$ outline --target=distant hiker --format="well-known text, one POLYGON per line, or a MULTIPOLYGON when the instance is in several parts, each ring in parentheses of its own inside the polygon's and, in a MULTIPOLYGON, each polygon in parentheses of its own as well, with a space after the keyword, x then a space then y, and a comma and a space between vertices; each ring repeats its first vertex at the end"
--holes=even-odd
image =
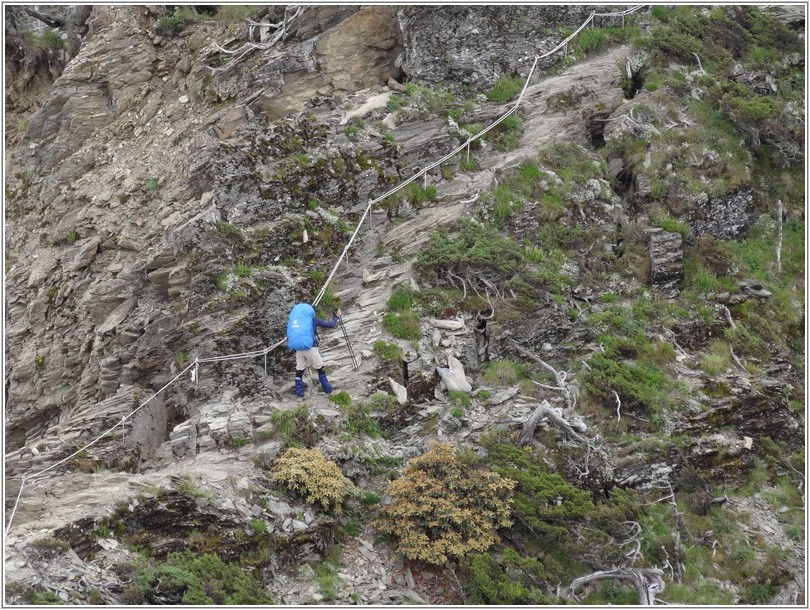
POLYGON ((303 380, 304 371, 308 366, 317 370, 320 383, 323 390, 327 395, 331 394, 333 389, 327 378, 323 365, 322 357, 318 348, 317 327, 334 328, 342 314, 340 309, 336 310, 331 321, 327 322, 315 317, 315 310, 313 306, 307 303, 299 303, 294 306, 289 315, 287 327, 287 339, 288 347, 296 352, 295 394, 299 399, 303 399, 307 387, 303 380))

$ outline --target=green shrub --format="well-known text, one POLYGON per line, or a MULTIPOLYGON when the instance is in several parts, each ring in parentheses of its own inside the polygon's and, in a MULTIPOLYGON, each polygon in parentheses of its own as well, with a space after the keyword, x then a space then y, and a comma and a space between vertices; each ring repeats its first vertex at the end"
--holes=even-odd
POLYGON ((288 488, 304 494, 308 503, 313 503, 317 502, 327 511, 341 512, 344 499, 355 492, 354 486, 342 473, 337 464, 326 459, 318 449, 290 448, 285 453, 278 457, 271 471, 271 477, 273 481, 284 483, 288 488))
POLYGON ((613 391, 617 392, 625 406, 643 405, 654 412, 670 403, 671 397, 669 393, 671 383, 666 373, 650 356, 655 347, 641 335, 628 338, 602 335, 596 339, 605 350, 595 353, 591 360, 591 367, 586 374, 585 385, 590 392, 614 402, 613 391))
POLYGON ((661 214, 653 215, 652 221, 654 225, 663 229, 669 232, 680 233, 686 239, 690 229, 689 225, 683 222, 661 214))
POLYGON ((215 555, 208 554, 200 556, 186 551, 182 553, 170 553, 165 563, 156 564, 153 560, 137 569, 132 582, 123 592, 122 601, 128 604, 144 604, 149 603, 151 596, 160 592, 162 597, 172 597, 177 599, 177 603, 188 605, 264 605, 276 603, 266 592, 263 583, 244 570, 237 563, 226 563, 215 555))
POLYGON ((513 385, 524 379, 528 378, 528 370, 526 365, 512 360, 504 359, 506 360, 493 361, 487 364, 483 374, 484 381, 488 384, 497 385, 513 385))
POLYGON ((515 481, 513 512, 519 519, 519 523, 530 530, 534 536, 539 536, 548 541, 566 541, 571 528, 585 519, 595 515, 595 507, 588 492, 570 484, 558 474, 549 472, 543 460, 534 452, 519 448, 512 444, 504 432, 494 432, 481 435, 480 443, 487 451, 486 463, 501 475, 515 481))
POLYGON ((336 598, 338 594, 338 590, 337 586, 340 581, 337 572, 343 565, 339 558, 339 547, 334 547, 325 561, 315 566, 318 587, 325 600, 332 600, 336 598))
POLYGON ((308 407, 302 404, 288 410, 275 410, 271 415, 271 422, 273 426, 270 436, 284 441, 291 446, 301 446, 311 447, 321 438, 311 421, 308 407))
POLYGON ((50 591, 46 591, 42 592, 36 592, 33 597, 33 603, 36 605, 64 605, 64 603, 59 596, 54 593, 50 591))
POLYGON ((484 554, 475 553, 466 555, 462 560, 461 564, 465 588, 469 596, 469 602, 473 604, 500 605, 512 606, 519 605, 546 605, 553 604, 554 600, 546 596, 537 588, 525 585, 515 579, 513 569, 508 575, 493 556, 484 554))
POLYGON ((638 28, 632 27, 611 26, 605 27, 584 28, 569 44, 569 49, 574 51, 578 55, 587 55, 607 49, 611 45, 616 44, 631 37, 639 33, 638 28))
POLYGON ((350 395, 345 391, 342 391, 329 395, 329 399, 336 404, 341 407, 347 407, 351 404, 352 400, 350 395))
POLYGON ((159 183, 158 179, 149 179, 145 181, 144 185, 144 189, 147 191, 154 191, 158 188, 159 184, 159 183))
POLYGON ((420 339, 422 335, 420 325, 420 321, 418 315, 410 311, 406 311, 401 313, 390 312, 385 314, 383 318, 383 326, 396 337, 401 339, 412 340, 416 340, 420 339))
POLYGON ((373 348, 380 358, 384 360, 402 360, 403 356, 402 348, 398 345, 381 340, 378 340, 373 343, 373 348))
POLYGON ((371 492, 364 492, 361 497, 361 501, 364 505, 368 506, 372 506, 380 503, 381 499, 380 496, 375 493, 371 492))
POLYGON ((252 271, 250 267, 242 264, 237 264, 234 269, 234 274, 238 277, 248 277, 251 275, 252 271))
POLYGON ((390 296, 387 302, 388 310, 394 312, 401 312, 409 310, 413 307, 414 300, 412 291, 410 289, 400 286, 395 289, 390 296))
POLYGON ((267 524, 262 520, 254 517, 250 519, 250 526, 254 533, 258 534, 262 534, 267 533, 267 524))
POLYGON ((175 12, 170 16, 160 19, 156 27, 156 31, 159 35, 171 38, 176 36, 186 28, 186 17, 179 11, 175 10, 175 12))
POLYGON ((46 30, 41 34, 37 34, 32 31, 26 31, 21 34, 29 46, 36 52, 40 54, 45 54, 60 49, 64 47, 64 43, 59 32, 51 30, 46 30))
POLYGON ((342 409, 346 417, 346 426, 348 430, 357 434, 361 434, 366 435, 372 438, 377 438, 381 436, 381 430, 378 422, 370 414, 372 407, 370 404, 357 403, 348 405, 342 409))
POLYGON ((488 100, 495 102, 507 102, 512 100, 520 93, 526 80, 519 77, 514 77, 502 76, 496 82, 492 89, 485 94, 488 100))
POLYGON ((667 21, 670 11, 668 7, 661 5, 653 5, 651 9, 651 14, 654 19, 661 21, 667 21))
POLYGON ((185 474, 179 477, 175 484, 175 488, 178 492, 196 498, 205 497, 209 494, 199 488, 194 481, 192 475, 185 474))
POLYGON ((448 396, 451 402, 457 407, 469 407, 472 401, 469 395, 465 392, 458 390, 451 390, 448 392, 448 396))
POLYGON ((406 98, 396 94, 392 94, 389 99, 386 105, 386 109, 390 112, 394 112, 404 107, 409 105, 410 101, 406 98))
POLYGON ((513 482, 464 458, 448 444, 435 444, 431 450, 419 457, 412 459, 401 476, 389 485, 387 491, 392 501, 382 509, 382 516, 375 524, 379 530, 395 537, 399 551, 409 558, 440 565, 452 558, 458 558, 474 551, 484 551, 498 541, 497 528, 510 526, 513 482))

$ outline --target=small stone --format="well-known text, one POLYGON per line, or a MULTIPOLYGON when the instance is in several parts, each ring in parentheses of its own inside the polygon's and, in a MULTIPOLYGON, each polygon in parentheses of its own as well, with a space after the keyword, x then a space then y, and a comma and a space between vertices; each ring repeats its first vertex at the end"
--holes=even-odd
POLYGON ((437 328, 448 330, 459 330, 464 328, 465 324, 463 320, 456 320, 452 319, 444 320, 429 318, 430 324, 437 328))
POLYGON ((312 600, 316 602, 319 602, 323 600, 324 598, 325 597, 321 594, 317 593, 313 593, 312 596, 312 600))
POLYGON ((389 377, 388 380, 390 386, 396 397, 399 404, 404 405, 408 403, 407 389, 403 386, 394 380, 393 378, 389 377))
POLYGON ((184 104, 188 103, 189 101, 189 97, 185 95, 182 96, 178 98, 179 103, 184 104))
POLYGON ((356 540, 361 543, 364 547, 370 551, 374 550, 373 544, 362 539, 358 537, 357 536, 356 540))
POLYGON ((405 576, 408 586, 409 589, 414 589, 416 585, 415 586, 415 581, 411 571, 409 567, 406 571, 405 576))

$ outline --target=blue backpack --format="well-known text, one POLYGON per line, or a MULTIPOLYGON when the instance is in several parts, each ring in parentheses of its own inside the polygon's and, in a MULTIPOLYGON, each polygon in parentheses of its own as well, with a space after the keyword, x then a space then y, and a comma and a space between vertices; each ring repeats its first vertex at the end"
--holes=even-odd
POLYGON ((289 315, 287 326, 287 340, 288 348, 294 350, 304 350, 312 348, 314 344, 314 323, 315 311, 312 305, 305 303, 299 303, 293 307, 289 315))

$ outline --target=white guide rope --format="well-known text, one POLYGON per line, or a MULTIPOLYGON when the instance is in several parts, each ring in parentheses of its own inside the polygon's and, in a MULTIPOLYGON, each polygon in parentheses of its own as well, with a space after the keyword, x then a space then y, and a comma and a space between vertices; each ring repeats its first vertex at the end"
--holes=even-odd
MULTIPOLYGON (((316 306, 322 299, 340 264, 347 255, 366 218, 370 213, 372 206, 404 188, 422 176, 427 184, 427 173, 469 147, 470 143, 480 138, 516 112, 534 73, 538 60, 547 57, 561 49, 596 17, 623 17, 646 6, 639 5, 620 12, 608 13, 592 13, 581 26, 553 49, 545 54, 536 56, 520 94, 512 107, 490 125, 470 138, 451 152, 418 172, 394 188, 375 199, 369 201, 362 216, 343 251, 312 304, 316 306)), ((119 426, 123 427, 124 422, 190 370, 192 383, 197 383, 199 379, 199 363, 229 361, 264 356, 266 374, 266 355, 286 342, 286 337, 268 347, 260 350, 229 355, 204 358, 197 358, 171 380, 111 428, 77 451, 42 470, 26 475, 20 475, 21 485, 6 528, 7 538, 26 482, 45 473, 66 462, 110 434, 119 426)), ((298 16, 303 8, 299 6, 297 11, 287 22, 298 16)), ((236 53, 243 50, 229 51, 221 50, 230 53, 236 53)), ((282 24, 272 24, 276 27, 282 24)), ((259 45, 249 45, 254 48, 259 45)))

